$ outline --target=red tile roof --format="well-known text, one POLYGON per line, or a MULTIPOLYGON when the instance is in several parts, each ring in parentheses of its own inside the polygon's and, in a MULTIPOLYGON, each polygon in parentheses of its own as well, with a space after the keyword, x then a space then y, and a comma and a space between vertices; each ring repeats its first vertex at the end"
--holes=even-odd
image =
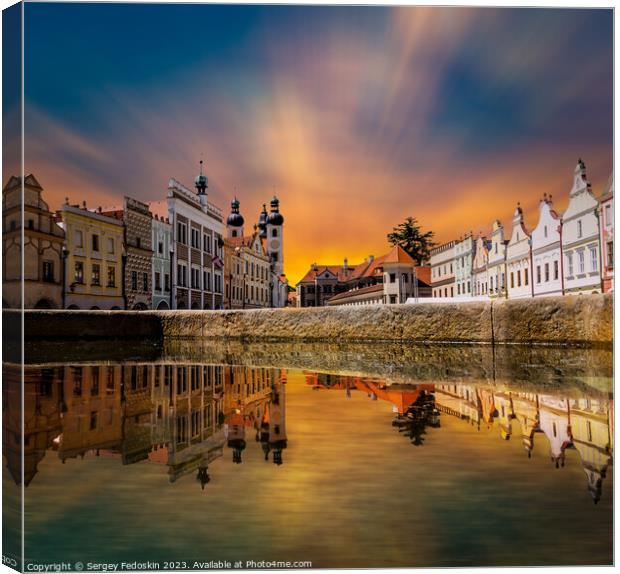
POLYGON ((353 289, 336 295, 332 297, 327 301, 330 303, 333 301, 338 301, 350 298, 361 295, 370 294, 383 291, 383 284, 377 284, 357 289, 353 289))
POLYGON ((408 264, 415 265, 415 262, 412 258, 401 246, 397 245, 390 251, 387 255, 383 256, 383 263, 403 263, 408 264))

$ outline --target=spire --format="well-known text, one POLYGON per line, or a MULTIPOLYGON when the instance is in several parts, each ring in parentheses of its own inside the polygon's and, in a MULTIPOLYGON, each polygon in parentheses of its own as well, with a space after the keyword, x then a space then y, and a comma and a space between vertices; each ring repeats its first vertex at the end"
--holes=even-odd
POLYGON ((576 166, 574 172, 573 185, 570 194, 571 198, 572 197, 586 191, 590 188, 590 184, 587 180, 585 164, 581 158, 579 158, 576 166))
POLYGON ((203 172, 203 161, 201 158, 200 163, 200 174, 196 177, 195 182, 195 186, 197 190, 198 195, 205 195, 208 187, 208 180, 207 176, 203 172))

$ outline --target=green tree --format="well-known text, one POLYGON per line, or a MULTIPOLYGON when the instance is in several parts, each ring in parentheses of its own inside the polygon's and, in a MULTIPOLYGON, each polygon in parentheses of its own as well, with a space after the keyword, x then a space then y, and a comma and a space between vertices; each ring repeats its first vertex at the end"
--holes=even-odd
POLYGON ((429 259, 430 255, 429 251, 435 245, 433 241, 434 233, 433 231, 422 232, 416 218, 410 216, 406 218, 404 222, 394 228, 392 232, 387 235, 387 239, 391 245, 399 245, 405 251, 419 264, 429 259))

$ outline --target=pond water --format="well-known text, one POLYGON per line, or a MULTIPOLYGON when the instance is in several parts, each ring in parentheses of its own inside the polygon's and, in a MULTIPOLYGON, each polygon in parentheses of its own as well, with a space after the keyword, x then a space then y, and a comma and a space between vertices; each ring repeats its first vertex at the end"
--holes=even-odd
POLYGON ((147 562, 199 569, 215 561, 259 567, 278 562, 306 562, 321 568, 525 565, 612 564, 613 403, 610 351, 499 350, 475 348, 241 346, 225 348, 187 342, 156 348, 129 349, 95 345, 87 350, 64 345, 32 349, 25 373, 23 417, 26 431, 23 470, 19 436, 22 402, 19 364, 4 363, 3 411, 5 549, 19 546, 19 506, 23 471, 26 562, 116 563, 147 562))

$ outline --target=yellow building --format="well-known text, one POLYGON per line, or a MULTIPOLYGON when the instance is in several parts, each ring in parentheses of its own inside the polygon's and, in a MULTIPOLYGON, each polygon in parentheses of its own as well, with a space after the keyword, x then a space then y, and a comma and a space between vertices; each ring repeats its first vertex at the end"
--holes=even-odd
POLYGON ((105 216, 100 213, 87 210, 85 206, 81 207, 66 203, 60 213, 65 234, 67 251, 65 265, 65 309, 125 309, 123 291, 123 223, 117 219, 105 216))

